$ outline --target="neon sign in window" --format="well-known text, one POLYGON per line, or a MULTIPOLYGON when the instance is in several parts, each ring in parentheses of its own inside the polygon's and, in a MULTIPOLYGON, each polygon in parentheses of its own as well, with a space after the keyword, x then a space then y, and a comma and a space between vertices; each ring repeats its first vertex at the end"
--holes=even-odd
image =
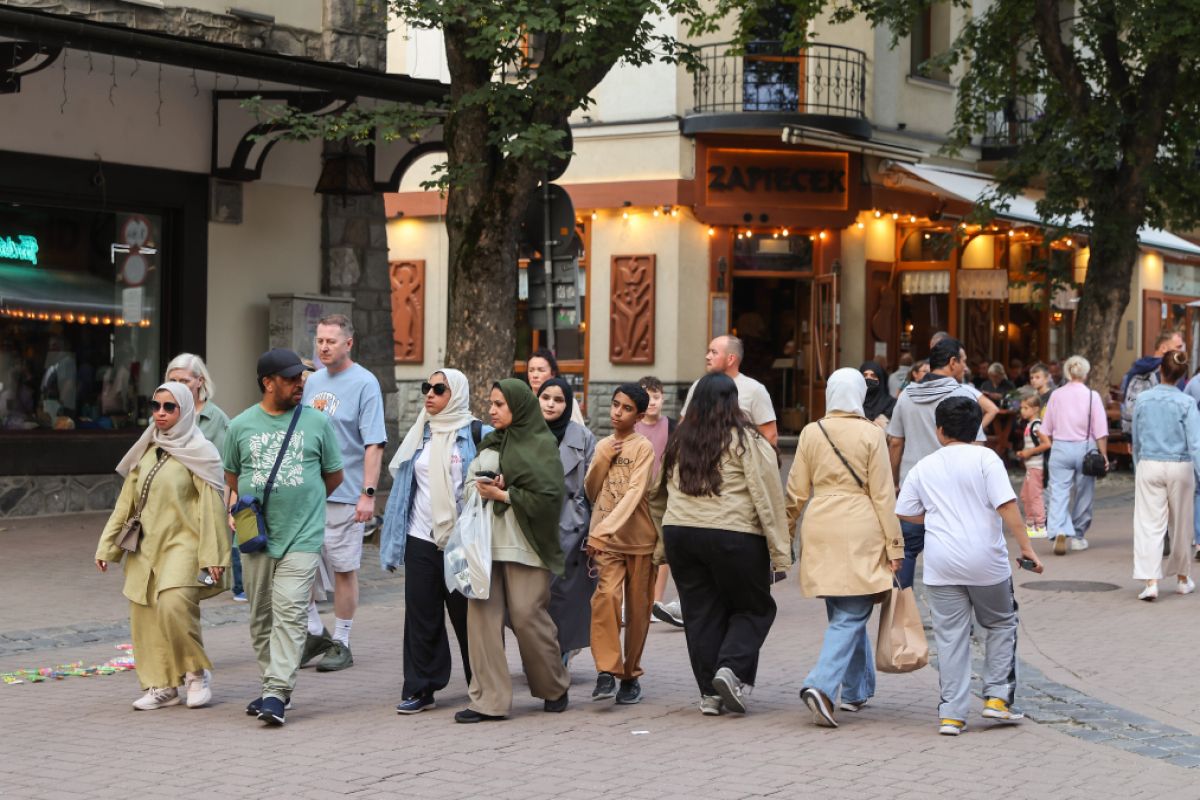
POLYGON ((18 235, 14 236, 0 236, 0 259, 12 261, 26 262, 32 265, 37 265, 39 247, 37 239, 33 236, 27 235, 18 235))

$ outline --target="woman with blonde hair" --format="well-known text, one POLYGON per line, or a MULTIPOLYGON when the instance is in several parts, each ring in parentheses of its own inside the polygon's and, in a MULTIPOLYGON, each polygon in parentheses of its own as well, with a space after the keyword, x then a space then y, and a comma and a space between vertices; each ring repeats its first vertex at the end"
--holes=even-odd
POLYGON ((801 433, 787 485, 787 514, 789 530, 803 514, 801 525, 800 585, 805 596, 824 598, 829 623, 818 661, 806 678, 800 696, 811 711, 816 725, 836 728, 835 703, 844 711, 857 712, 875 693, 875 671, 866 627, 874 606, 891 587, 904 553, 903 537, 895 511, 895 497, 885 433, 863 414, 868 387, 860 371, 845 368, 834 371, 827 384, 826 417, 806 426, 801 433))
POLYGON ((106 573, 109 563, 124 560, 124 594, 130 601, 130 621, 138 678, 146 694, 132 703, 136 710, 153 710, 180 703, 178 685, 185 684, 187 707, 200 707, 211 701, 210 672, 212 665, 203 647, 199 601, 225 590, 221 579, 230 557, 230 537, 223 500, 224 472, 216 447, 197 429, 191 391, 179 382, 167 382, 155 391, 150 402, 153 421, 116 467, 125 480, 119 498, 101 536, 94 559, 98 569, 106 573), (128 536, 126 523, 136 516, 141 529, 128 536))
POLYGON ((1108 423, 1103 400, 1097 392, 1088 388, 1086 381, 1090 372, 1090 363, 1082 356, 1076 355, 1067 359, 1063 369, 1070 381, 1050 394, 1040 433, 1051 440, 1049 459, 1049 497, 1047 513, 1048 534, 1054 541, 1054 554, 1060 556, 1072 551, 1084 551, 1089 547, 1085 536, 1092 523, 1095 477, 1083 474, 1084 455, 1096 448, 1107 462, 1108 423))
POLYGON ((224 440, 230 421, 225 412, 212 401, 215 394, 215 385, 203 359, 199 356, 191 353, 179 353, 168 365, 164 376, 165 380, 180 382, 187 386, 192 393, 196 415, 196 425, 202 434, 212 442, 220 453, 223 447, 224 440))
POLYGON ((1158 597, 1158 582, 1163 578, 1162 541, 1169 530, 1172 540, 1166 571, 1177 576, 1176 592, 1180 595, 1193 593, 1195 585, 1190 576, 1189 544, 1193 533, 1195 475, 1200 474, 1200 413, 1193 398, 1175 386, 1188 372, 1188 358, 1182 350, 1172 350, 1163 355, 1160 368, 1161 382, 1138 394, 1132 417, 1133 457, 1136 468, 1136 487, 1134 511, 1134 578, 1146 582, 1138 599, 1152 601, 1158 597))

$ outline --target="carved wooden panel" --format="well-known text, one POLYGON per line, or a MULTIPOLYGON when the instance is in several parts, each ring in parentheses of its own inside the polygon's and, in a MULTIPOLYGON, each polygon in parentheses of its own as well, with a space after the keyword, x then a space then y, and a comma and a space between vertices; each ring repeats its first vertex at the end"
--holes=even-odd
POLYGON ((394 359, 396 363, 422 363, 424 359, 424 322, 425 260, 402 260, 391 262, 389 266, 391 289, 391 307, 394 337, 394 359))
POLYGON ((612 256, 611 263, 610 323, 609 359, 613 364, 650 364, 654 363, 655 309, 655 273, 656 263, 654 255, 612 256))

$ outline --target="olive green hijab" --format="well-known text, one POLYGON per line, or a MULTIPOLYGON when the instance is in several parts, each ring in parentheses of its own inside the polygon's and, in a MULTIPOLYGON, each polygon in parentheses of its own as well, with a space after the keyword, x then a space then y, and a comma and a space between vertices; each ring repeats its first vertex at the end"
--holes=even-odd
MULTIPOLYGON (((527 384, 519 379, 509 378, 496 383, 512 412, 512 423, 506 428, 493 431, 480 442, 480 450, 491 448, 499 451, 500 469, 518 523, 533 550, 552 573, 561 576, 564 572, 564 560, 559 537, 559 521, 565 489, 565 479, 559 455, 559 446, 543 418, 538 401, 527 384)), ((508 504, 492 502, 494 513, 500 515, 508 508, 508 504)))

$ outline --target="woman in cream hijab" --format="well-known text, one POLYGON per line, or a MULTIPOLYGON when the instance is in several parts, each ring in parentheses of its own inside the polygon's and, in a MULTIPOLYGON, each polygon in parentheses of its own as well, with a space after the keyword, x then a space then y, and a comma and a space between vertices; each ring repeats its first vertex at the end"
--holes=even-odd
POLYGON ((211 701, 210 672, 212 665, 204 649, 201 632, 199 600, 224 591, 222 576, 230 558, 230 539, 222 497, 223 471, 218 453, 197 427, 192 392, 183 384, 171 382, 158 387, 150 402, 153 421, 116 468, 125 479, 119 498, 101 537, 94 559, 99 570, 106 573, 109 563, 124 560, 124 594, 130 601, 130 621, 138 678, 146 694, 132 703, 136 710, 152 710, 181 703, 178 685, 185 684, 187 706, 194 709, 211 701), (135 512, 148 480, 149 488, 140 516, 142 533, 134 551, 121 548, 123 526, 135 512))
POLYGON ((453 529, 462 503, 464 477, 486 429, 471 416, 469 384, 465 375, 455 369, 442 369, 434 372, 422 386, 423 407, 389 466, 394 481, 385 512, 380 545, 382 566, 389 571, 405 566, 405 616, 403 650, 404 681, 398 714, 414 714, 435 707, 434 694, 449 684, 451 657, 445 619, 447 611, 457 638, 466 680, 471 679, 467 635, 467 602, 463 594, 447 591, 443 570, 443 550, 453 529))
POLYGON ((826 417, 803 428, 787 484, 787 509, 789 528, 803 515, 800 530, 800 585, 805 596, 824 598, 829 622, 818 662, 805 679, 801 695, 817 725, 836 728, 835 705, 843 711, 857 712, 875 692, 875 672, 866 626, 875 604, 890 587, 903 555, 903 543, 895 508, 895 496, 884 432, 864 416, 865 378, 857 369, 836 369, 827 382, 826 417))

